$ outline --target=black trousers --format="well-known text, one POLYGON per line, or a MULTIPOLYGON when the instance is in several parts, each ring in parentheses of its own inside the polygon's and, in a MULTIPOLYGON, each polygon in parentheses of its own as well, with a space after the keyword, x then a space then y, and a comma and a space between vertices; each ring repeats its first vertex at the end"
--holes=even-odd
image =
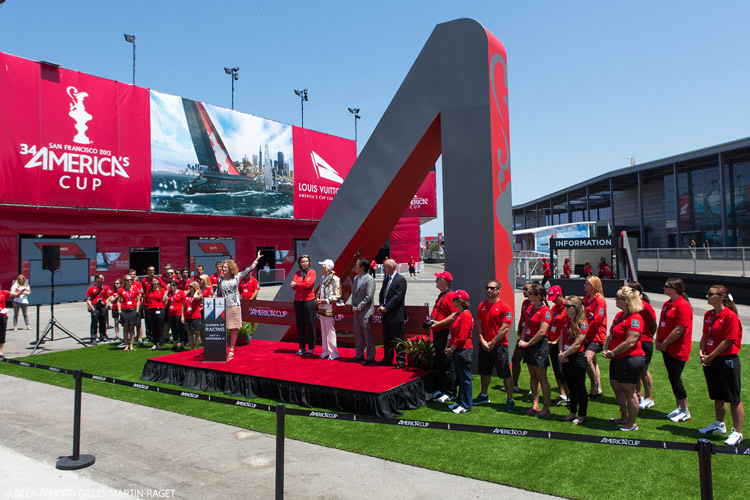
POLYGON ((187 342, 187 335, 184 326, 185 326, 181 321, 180 316, 168 316, 168 321, 171 330, 174 343, 178 343, 183 344, 187 342))
POLYGON ((588 396, 585 384, 587 365, 587 361, 585 353, 577 353, 568 358, 568 363, 561 363, 563 375, 568 387, 569 391, 568 395, 569 399, 569 411, 574 414, 584 417, 587 415, 587 410, 588 396))
POLYGON ((386 363, 393 363, 394 349, 396 352, 396 363, 405 363, 405 355, 403 347, 396 347, 394 341, 398 339, 404 339, 404 325, 403 321, 391 323, 385 322, 382 323, 383 331, 384 357, 382 362, 386 363))
POLYGON ((448 329, 441 330, 432 332, 433 342, 435 349, 435 368, 437 371, 437 389, 450 396, 455 396, 456 380, 456 375, 451 357, 447 356, 444 351, 447 346, 447 341, 450 330, 448 329))
POLYGON ((300 301, 294 300, 294 307, 295 317, 298 339, 299 349, 313 351, 316 343, 316 318, 317 304, 316 300, 304 301, 300 301))
POLYGON ((146 310, 146 316, 147 324, 150 325, 151 331, 151 340, 156 345, 163 345, 165 341, 164 337, 165 310, 160 308, 150 308, 146 310))
POLYGON ((687 399, 687 394, 681 379, 681 374, 687 362, 676 359, 666 352, 663 352, 664 363, 672 389, 677 400, 687 399))
POLYGON ((100 339, 107 339, 107 315, 108 313, 106 305, 95 305, 94 309, 91 313, 90 336, 92 340, 97 340, 97 329, 98 331, 98 335, 100 339))

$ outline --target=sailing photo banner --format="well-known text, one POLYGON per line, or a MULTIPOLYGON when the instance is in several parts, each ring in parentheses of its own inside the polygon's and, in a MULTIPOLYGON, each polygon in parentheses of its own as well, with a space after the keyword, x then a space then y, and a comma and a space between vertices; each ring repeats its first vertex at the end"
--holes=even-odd
POLYGON ((355 142, 196 101, 0 53, 0 204, 129 210, 243 217, 320 219, 333 196, 311 200, 295 189, 295 173, 305 178, 336 172, 341 182, 356 158, 355 142), (295 153, 302 154, 300 173, 295 171, 295 153))

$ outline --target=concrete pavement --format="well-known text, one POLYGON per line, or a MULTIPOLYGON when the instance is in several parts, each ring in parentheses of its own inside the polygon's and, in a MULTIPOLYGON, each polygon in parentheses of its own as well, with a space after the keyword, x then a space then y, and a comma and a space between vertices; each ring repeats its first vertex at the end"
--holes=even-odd
MULTIPOLYGON (((84 393, 82 397, 82 425, 81 452, 94 455, 97 462, 89 468, 76 471, 59 471, 53 468, 57 457, 70 454, 72 447, 72 390, 0 375, 0 421, 4 422, 0 440, 0 496, 7 498, 153 498, 212 499, 240 498, 265 499, 274 497, 275 473, 275 437, 201 419, 84 393)), ((371 457, 287 439, 285 445, 285 496, 291 499, 433 499, 448 495, 456 499, 504 498, 522 500, 550 499, 551 497, 491 483, 414 467, 371 457)))

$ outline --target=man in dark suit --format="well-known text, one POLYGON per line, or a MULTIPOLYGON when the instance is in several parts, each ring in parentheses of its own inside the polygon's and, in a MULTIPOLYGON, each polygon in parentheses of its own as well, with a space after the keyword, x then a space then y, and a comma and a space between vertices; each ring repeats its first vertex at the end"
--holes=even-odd
POLYGON ((355 265, 353 270, 356 275, 354 279, 352 297, 355 348, 356 354, 352 361, 361 362, 365 365, 373 364, 375 357, 375 342, 371 322, 374 311, 375 280, 369 273, 370 262, 366 259, 360 258, 355 265))
MULTIPOLYGON (((380 364, 385 365, 393 364, 394 340, 404 338, 405 307, 405 298, 407 283, 405 278, 396 272, 397 266, 394 260, 388 259, 383 264, 385 276, 379 297, 380 305, 379 310, 382 316, 384 352, 384 357, 380 364)), ((397 366, 402 369, 405 365, 405 355, 402 348, 397 348, 396 352, 397 366)))

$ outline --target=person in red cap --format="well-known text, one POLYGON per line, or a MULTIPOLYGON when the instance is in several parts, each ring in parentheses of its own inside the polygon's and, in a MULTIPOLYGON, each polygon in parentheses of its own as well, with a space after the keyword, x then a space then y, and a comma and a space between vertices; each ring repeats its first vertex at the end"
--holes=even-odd
POLYGON ((435 366, 437 373, 436 385, 437 389, 433 395, 433 399, 445 403, 455 399, 456 375, 453 368, 453 364, 445 353, 448 342, 451 322, 457 310, 453 303, 454 293, 451 289, 452 275, 446 271, 435 273, 436 278, 435 285, 440 292, 428 320, 436 353, 435 366))
POLYGON ((571 270, 570 263, 569 265, 570 260, 569 258, 565 258, 564 262, 563 271, 563 278, 566 279, 570 279, 571 275, 571 270))
POLYGON ((469 295, 465 290, 457 290, 453 296, 452 301, 456 311, 450 324, 450 331, 451 337, 449 343, 444 352, 447 356, 451 356, 458 386, 457 397, 457 403, 449 407, 457 414, 464 413, 472 409, 472 378, 471 369, 473 348, 472 347, 472 335, 474 323, 470 310, 469 295))
POLYGON ((568 392, 559 358, 559 339, 567 318, 564 292, 560 286, 554 285, 548 291, 547 300, 553 303, 551 308, 552 320, 549 330, 548 338, 550 361, 557 384, 560 396, 556 399, 556 404, 563 405, 568 403, 568 392))
POLYGON ((552 273, 550 264, 547 258, 542 258, 543 266, 543 275, 542 286, 545 286, 546 283, 549 282, 552 273))

